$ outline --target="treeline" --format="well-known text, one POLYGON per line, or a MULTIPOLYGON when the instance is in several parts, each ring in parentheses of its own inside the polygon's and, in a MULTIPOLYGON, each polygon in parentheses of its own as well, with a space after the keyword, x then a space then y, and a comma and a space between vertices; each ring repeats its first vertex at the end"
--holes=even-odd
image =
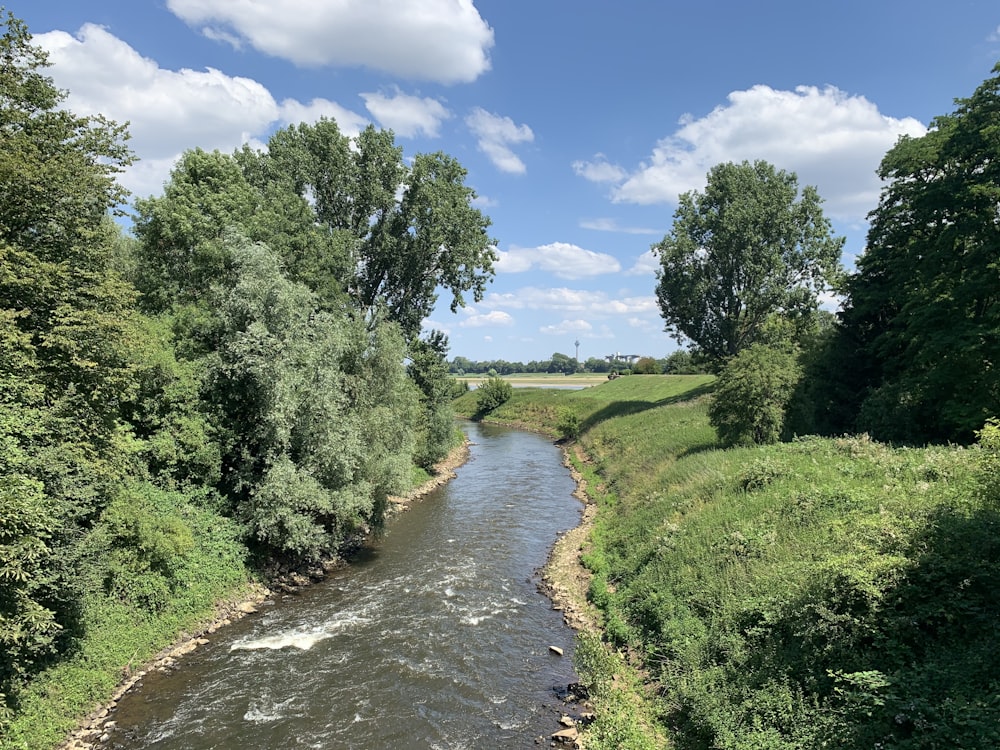
POLYGON ((547 360, 534 360, 527 363, 502 360, 474 361, 458 355, 449 362, 449 371, 454 375, 493 374, 501 376, 522 373, 556 373, 571 374, 576 372, 605 373, 616 371, 630 370, 639 374, 692 374, 705 372, 705 365, 696 355, 680 349, 663 358, 643 357, 634 363, 623 360, 591 357, 581 364, 576 358, 557 352, 547 360))
POLYGON ((1000 415, 1000 266, 998 262, 1000 186, 1000 64, 970 98, 958 100, 955 112, 936 118, 922 138, 904 137, 885 155, 878 172, 885 184, 877 207, 871 212, 867 246, 852 273, 845 272, 839 261, 844 240, 833 235, 814 187, 799 191, 795 176, 763 162, 718 165, 709 172, 706 190, 682 195, 671 232, 654 249, 661 261, 656 295, 668 329, 685 338, 720 377, 711 418, 727 444, 761 443, 808 434, 867 433, 878 440, 915 445, 937 442, 971 443, 987 421, 1000 415), (822 293, 837 293, 843 308, 835 315, 818 309, 822 293))
POLYGON ((62 108, 64 96, 44 73, 47 60, 21 21, 7 14, 0 43, 0 737, 21 708, 25 689, 40 671, 77 653, 98 622, 115 620, 122 632, 212 598, 245 576, 246 566, 275 559, 307 561, 336 554, 349 537, 381 526, 389 495, 411 485, 416 467, 430 468, 456 440, 451 410, 446 338, 439 333, 420 338, 420 326, 443 286, 460 306, 466 293, 480 299, 496 260, 487 217, 474 208, 462 165, 444 153, 420 154, 406 162, 391 133, 370 128, 351 140, 330 119, 276 131, 264 152, 246 147, 232 154, 191 149, 177 163, 162 195, 136 201, 132 235, 109 218, 127 199, 115 176, 132 161, 125 128, 102 117, 80 117, 62 108))

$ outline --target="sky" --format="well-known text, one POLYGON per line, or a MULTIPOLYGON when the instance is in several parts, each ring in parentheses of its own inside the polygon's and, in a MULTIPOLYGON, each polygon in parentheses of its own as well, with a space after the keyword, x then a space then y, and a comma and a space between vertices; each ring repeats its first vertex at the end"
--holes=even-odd
POLYGON ((987 78, 1000 57, 1000 4, 993 0, 842 0, 835 2, 705 0, 695 3, 643 0, 8 0, 6 7, 22 20, 50 57, 49 76, 69 94, 66 106, 79 115, 102 113, 128 125, 139 160, 121 179, 137 198, 159 194, 179 153, 192 148, 230 152, 246 143, 262 147, 271 133, 290 124, 330 117, 350 136, 370 124, 392 130, 405 155, 444 151, 463 164, 478 207, 491 218, 499 259, 486 296, 452 314, 447 292, 425 325, 448 333, 452 356, 527 362, 562 353, 585 359, 619 353, 663 357, 682 346, 665 332, 655 297, 657 261, 650 248, 669 233, 680 193, 704 188, 706 174, 716 163, 763 159, 817 188, 836 234, 846 237, 843 263, 849 268, 864 249, 867 214, 878 204, 878 162, 900 135, 918 136, 987 78))

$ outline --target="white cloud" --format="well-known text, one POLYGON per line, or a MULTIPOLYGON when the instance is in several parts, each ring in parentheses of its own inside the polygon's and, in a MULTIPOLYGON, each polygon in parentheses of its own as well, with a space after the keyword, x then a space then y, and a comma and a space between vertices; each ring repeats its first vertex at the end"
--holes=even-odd
POLYGON ((604 182, 619 183, 627 177, 627 171, 618 165, 610 163, 604 154, 595 154, 593 162, 581 160, 573 162, 572 167, 576 174, 592 182, 604 182))
POLYGON ((640 235, 664 235, 666 230, 640 227, 631 227, 621 226, 615 219, 607 218, 581 220, 580 224, 580 228, 601 231, 640 235))
POLYGON ((392 129, 400 137, 414 137, 421 134, 431 137, 438 137, 442 121, 452 116, 440 101, 432 98, 425 98, 404 94, 396 89, 394 95, 388 96, 382 93, 361 93, 367 109, 384 128, 392 129))
POLYGON ((634 265, 627 271, 627 275, 654 275, 656 271, 660 269, 661 265, 658 257, 654 254, 652 250, 649 250, 638 257, 634 265))
POLYGON ((280 111, 280 121, 286 124, 295 125, 303 122, 313 123, 324 117, 335 120, 341 133, 350 137, 355 137, 370 124, 369 120, 363 116, 350 110, 335 102, 322 98, 314 98, 307 104, 291 99, 282 100, 280 111))
POLYGON ((488 294, 480 304, 485 308, 493 310, 534 310, 581 317, 585 314, 588 319, 605 319, 610 316, 659 314, 654 296, 619 296, 611 297, 606 291, 557 288, 524 287, 514 292, 488 294))
POLYGON ((498 273, 512 273, 525 272, 535 267, 552 273, 558 277, 571 280, 618 272, 621 268, 619 262, 613 256, 584 249, 572 244, 557 242, 533 248, 523 248, 513 247, 509 252, 498 251, 499 258, 495 268, 498 273))
POLYGON ((232 37, 244 40, 258 50, 303 66, 363 66, 409 79, 431 80, 443 83, 472 82, 491 67, 488 54, 494 43, 493 31, 480 15, 471 0, 409 0, 405 3, 388 0, 339 0, 335 2, 317 2, 313 0, 287 0, 277 3, 266 0, 168 0, 167 7, 188 24, 213 39, 232 37))
POLYGON ((513 317, 505 311, 494 310, 485 314, 476 313, 469 316, 458 324, 461 328, 492 326, 496 325, 505 326, 513 325, 515 321, 513 317))
POLYGON ((850 96, 834 87, 801 86, 792 91, 781 91, 762 85, 729 94, 728 102, 702 118, 684 117, 675 133, 659 141, 649 160, 613 190, 614 201, 647 204, 663 202, 675 203, 680 192, 703 188, 706 174, 711 167, 721 162, 763 159, 798 175, 800 186, 815 185, 826 202, 824 208, 829 215, 846 220, 861 220, 876 204, 881 186, 875 172, 882 157, 902 133, 918 137, 926 132, 925 126, 913 118, 896 119, 880 113, 877 106, 861 96, 850 96))
POLYGON ((546 335, 588 334, 593 330, 593 326, 587 321, 580 318, 575 320, 564 320, 558 324, 543 326, 539 328, 539 332, 546 335))
POLYGON ((230 148, 241 143, 246 134, 259 133, 279 117, 279 108, 269 90, 252 79, 230 76, 211 68, 204 71, 163 69, 100 26, 86 23, 75 36, 60 30, 34 36, 34 41, 50 53, 50 73, 58 86, 70 90, 66 106, 80 114, 102 113, 119 122, 130 121, 131 145, 142 157, 155 159, 169 156, 196 145, 206 149, 230 148))
POLYGON ((495 166, 502 171, 515 174, 522 174, 527 170, 525 165, 509 145, 534 141, 534 135, 530 127, 524 124, 517 126, 511 118, 498 115, 477 107, 465 119, 466 124, 477 138, 479 149, 486 154, 495 166))
POLYGON ((357 135, 368 123, 367 119, 331 101, 316 98, 307 105, 289 98, 279 105, 267 88, 253 79, 229 76, 212 68, 202 71, 165 69, 101 27, 87 23, 74 35, 59 30, 34 36, 34 42, 48 51, 51 65, 48 71, 58 87, 69 90, 66 107, 80 115, 103 114, 120 123, 129 122, 130 146, 140 159, 121 176, 121 183, 139 197, 159 193, 177 157, 186 149, 198 147, 208 150, 231 151, 246 142, 259 147, 274 125, 317 121, 322 115, 335 119, 345 135, 357 135))

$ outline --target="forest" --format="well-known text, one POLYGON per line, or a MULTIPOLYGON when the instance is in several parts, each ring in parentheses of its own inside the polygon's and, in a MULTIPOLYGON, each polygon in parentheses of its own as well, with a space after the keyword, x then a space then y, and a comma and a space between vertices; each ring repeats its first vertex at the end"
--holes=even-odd
POLYGON ((380 530, 389 495, 409 488, 456 444, 445 338, 439 331, 421 336, 421 324, 443 289, 456 307, 483 294, 495 259, 488 218, 475 208, 462 165, 444 153, 420 154, 405 162, 391 132, 369 128, 351 140, 330 119, 277 131, 264 151, 208 152, 193 147, 177 162, 161 196, 128 202, 115 176, 132 161, 126 128, 102 117, 78 117, 61 106, 65 97, 45 74, 46 60, 23 23, 8 13, 0 42, 0 734, 13 746, 54 744, 76 715, 87 710, 127 671, 276 560, 292 565, 334 558, 357 536, 380 530), (39 717, 37 703, 48 705, 52 718, 39 717))

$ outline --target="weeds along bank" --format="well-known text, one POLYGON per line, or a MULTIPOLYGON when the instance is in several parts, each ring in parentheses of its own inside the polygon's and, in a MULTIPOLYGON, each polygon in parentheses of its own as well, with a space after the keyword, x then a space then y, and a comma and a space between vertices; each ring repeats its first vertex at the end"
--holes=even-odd
MULTIPOLYGON (((488 417, 549 429, 578 420, 579 443, 593 461, 591 491, 600 507, 584 561, 593 574, 589 595, 604 613, 603 640, 617 652, 633 654, 646 679, 641 700, 610 699, 598 704, 598 717, 586 747, 655 747, 654 733, 640 727, 660 728, 677 748, 987 748, 1000 746, 1000 662, 997 624, 1000 620, 1000 530, 995 503, 997 467, 996 440, 971 448, 896 449, 861 438, 809 439, 763 448, 718 450, 706 415, 708 378, 632 377, 577 392, 520 391, 488 417)), ((582 649, 591 678, 616 667, 589 645, 582 649)))

